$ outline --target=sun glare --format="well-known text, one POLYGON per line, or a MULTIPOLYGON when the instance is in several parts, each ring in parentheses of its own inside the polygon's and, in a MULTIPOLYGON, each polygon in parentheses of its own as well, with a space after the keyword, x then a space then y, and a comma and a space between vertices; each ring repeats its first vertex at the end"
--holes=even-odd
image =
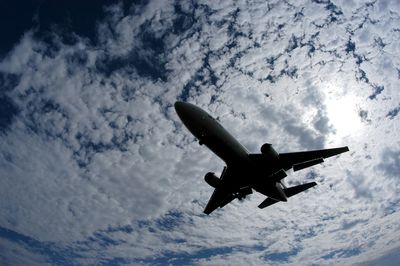
POLYGON ((335 135, 339 137, 344 137, 356 134, 361 127, 361 120, 358 114, 358 100, 356 96, 351 95, 337 96, 330 94, 326 96, 325 105, 326 103, 327 112, 330 123, 335 130, 335 135))

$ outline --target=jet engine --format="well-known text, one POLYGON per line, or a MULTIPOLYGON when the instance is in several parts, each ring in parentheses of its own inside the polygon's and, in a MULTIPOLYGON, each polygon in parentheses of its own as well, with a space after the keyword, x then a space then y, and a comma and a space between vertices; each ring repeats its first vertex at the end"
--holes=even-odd
POLYGON ((269 159, 278 159, 279 156, 277 152, 272 148, 272 144, 266 143, 261 146, 261 153, 269 159))
POLYGON ((209 172, 205 175, 204 179, 209 185, 215 188, 217 188, 218 187, 220 183, 220 179, 216 176, 215 175, 214 173, 210 172, 209 172))

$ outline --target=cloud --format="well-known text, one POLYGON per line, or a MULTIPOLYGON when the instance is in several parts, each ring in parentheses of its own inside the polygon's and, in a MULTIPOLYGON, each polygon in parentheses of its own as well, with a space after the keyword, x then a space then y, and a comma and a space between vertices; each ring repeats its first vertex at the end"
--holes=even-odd
POLYGON ((398 155, 396 107, 400 101, 396 89, 399 84, 397 65, 397 28, 396 5, 379 1, 371 3, 340 1, 292 3, 286 2, 252 3, 238 2, 182 4, 154 1, 125 8, 120 4, 107 6, 104 19, 98 21, 94 41, 78 35, 68 43, 55 32, 45 39, 35 34, 35 30, 28 31, 0 63, 2 94, 0 166, 2 177, 0 181, 0 226, 14 237, 0 236, 6 262, 18 259, 14 254, 25 254, 36 264, 71 261, 82 264, 111 263, 184 264, 239 264, 245 261, 251 264, 293 264, 312 262, 320 264, 352 264, 374 259, 398 249, 395 238, 398 227, 398 155), (199 146, 194 138, 182 125, 174 111, 173 104, 177 99, 193 102, 211 113, 252 152, 257 152, 263 143, 270 142, 281 152, 321 148, 349 144, 351 152, 330 160, 308 172, 290 173, 287 179, 291 184, 317 179, 318 187, 288 201, 260 211, 256 207, 264 198, 256 193, 242 202, 235 202, 206 217, 202 211, 213 190, 202 179, 207 171, 221 172, 223 163, 209 151, 199 146), (344 107, 344 99, 353 104, 356 118, 365 121, 360 128, 341 132, 339 123, 352 115, 344 113, 339 119, 332 119, 334 111, 344 107), (37 249, 26 247, 31 239, 37 249), (59 257, 48 256, 56 250, 59 257), (28 240, 19 245, 18 238, 28 240))
POLYGON ((397 178, 399 177, 400 169, 400 151, 394 150, 390 149, 392 148, 386 148, 382 153, 381 162, 377 165, 377 169, 383 172, 386 177, 393 178, 397 178))

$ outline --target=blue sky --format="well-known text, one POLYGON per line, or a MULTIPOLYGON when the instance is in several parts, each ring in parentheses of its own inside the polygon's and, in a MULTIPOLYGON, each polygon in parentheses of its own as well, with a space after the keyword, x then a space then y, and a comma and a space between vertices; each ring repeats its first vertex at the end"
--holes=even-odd
POLYGON ((398 1, 225 1, 221 2, 127 1, 97 1, 97 5, 74 1, 18 1, 0 5, 2 41, 0 49, 0 265, 166 265, 246 265, 399 265, 400 199, 400 160, 399 121, 400 99, 397 89, 400 84, 400 7, 398 1), (314 180, 318 186, 283 203, 261 210, 256 207, 263 199, 262 195, 253 194, 242 202, 236 201, 206 217, 202 212, 213 190, 202 180, 206 172, 222 173, 223 162, 195 140, 182 124, 174 111, 173 105, 178 99, 197 104, 214 116, 251 152, 258 152, 263 143, 272 143, 278 152, 298 151, 348 145, 351 151, 310 169, 294 173, 289 171, 286 181, 289 185, 314 180))

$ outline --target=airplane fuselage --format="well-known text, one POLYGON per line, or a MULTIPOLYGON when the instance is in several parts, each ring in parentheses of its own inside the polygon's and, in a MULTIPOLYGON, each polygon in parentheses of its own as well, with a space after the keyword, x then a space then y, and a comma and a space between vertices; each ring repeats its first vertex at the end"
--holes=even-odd
POLYGON ((248 151, 226 130, 212 117, 202 109, 192 104, 181 102, 176 102, 175 107, 180 118, 184 124, 195 137, 199 140, 200 144, 204 144, 206 146, 228 164, 232 164, 238 161, 248 160, 248 151))

